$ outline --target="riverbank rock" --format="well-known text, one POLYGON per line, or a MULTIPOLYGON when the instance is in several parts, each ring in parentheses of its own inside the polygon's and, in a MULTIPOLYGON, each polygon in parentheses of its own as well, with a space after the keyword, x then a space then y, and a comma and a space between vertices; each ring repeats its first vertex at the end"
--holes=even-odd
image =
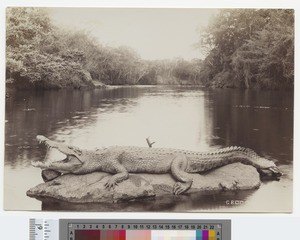
MULTIPOLYGON (((27 195, 39 199, 48 198, 52 198, 69 202, 78 203, 91 203, 104 202, 108 203, 117 202, 129 201, 141 199, 153 198, 157 196, 169 195, 173 195, 173 186, 176 182, 170 174, 130 174, 129 179, 118 184, 114 189, 108 190, 103 186, 110 177, 110 174, 99 172, 95 172, 84 175, 75 175, 71 174, 63 175, 51 181, 37 185, 27 191, 27 195)), ((211 171, 204 174, 193 174, 194 182, 192 186, 186 194, 204 191, 212 191, 245 190, 254 189, 260 187, 260 178, 258 173, 254 167, 245 165, 240 163, 235 163, 211 171)))

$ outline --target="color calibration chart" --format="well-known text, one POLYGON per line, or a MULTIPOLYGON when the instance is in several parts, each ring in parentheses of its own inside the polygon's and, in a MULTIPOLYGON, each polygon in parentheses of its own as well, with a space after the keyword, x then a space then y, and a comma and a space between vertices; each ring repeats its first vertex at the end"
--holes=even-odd
POLYGON ((31 220, 30 227, 31 235, 30 240, 231 240, 231 220, 114 220, 78 219, 61 219, 59 220, 45 220, 42 222, 31 220))

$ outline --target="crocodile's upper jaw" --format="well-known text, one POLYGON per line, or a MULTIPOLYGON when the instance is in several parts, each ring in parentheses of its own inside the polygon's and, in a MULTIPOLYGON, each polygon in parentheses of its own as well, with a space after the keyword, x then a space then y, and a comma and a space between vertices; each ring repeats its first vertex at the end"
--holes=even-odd
POLYGON ((43 169, 50 169, 58 171, 62 173, 67 173, 72 172, 76 170, 82 166, 82 161, 78 158, 76 153, 72 150, 72 148, 60 143, 57 143, 50 140, 43 136, 39 135, 36 137, 40 144, 44 145, 47 149, 47 152, 43 161, 38 161, 32 162, 32 166, 39 167, 43 169))

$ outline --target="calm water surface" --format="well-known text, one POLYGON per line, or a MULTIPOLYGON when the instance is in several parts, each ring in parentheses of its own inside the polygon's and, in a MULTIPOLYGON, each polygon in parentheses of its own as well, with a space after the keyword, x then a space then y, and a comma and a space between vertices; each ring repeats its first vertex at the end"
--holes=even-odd
POLYGON ((124 211, 209 211, 277 211, 281 212, 292 211, 292 168, 293 120, 293 92, 269 91, 250 91, 227 89, 210 90, 197 87, 144 86, 146 87, 118 87, 106 89, 87 90, 31 91, 13 92, 6 101, 5 132, 5 169, 4 204, 6 210, 70 210, 103 211, 113 210, 124 211), (103 206, 103 204, 85 205, 76 204, 72 205, 61 202, 41 202, 26 196, 26 190, 42 182, 40 169, 31 166, 30 161, 43 159, 45 152, 39 146, 35 138, 39 133, 51 139, 84 148, 91 149, 102 146, 121 145, 147 146, 145 138, 149 137, 156 142, 154 147, 166 147, 206 151, 233 145, 245 146, 253 149, 259 154, 275 161, 285 173, 281 180, 264 182, 259 190, 236 193, 196 194, 192 196, 172 196, 148 202, 127 203, 103 206), (228 200, 239 200, 232 204, 228 204, 228 200))

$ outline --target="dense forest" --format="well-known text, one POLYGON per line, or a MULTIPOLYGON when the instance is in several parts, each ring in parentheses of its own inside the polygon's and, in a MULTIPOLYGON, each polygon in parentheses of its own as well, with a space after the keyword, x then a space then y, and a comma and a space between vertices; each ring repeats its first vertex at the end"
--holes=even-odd
POLYGON ((292 10, 245 10, 221 10, 219 14, 212 19, 208 27, 202 30, 198 45, 203 51, 207 51, 207 56, 204 60, 196 59, 188 61, 180 58, 167 60, 144 60, 131 48, 122 46, 114 48, 101 45, 93 36, 82 31, 66 31, 55 26, 51 21, 45 10, 37 8, 7 8, 6 48, 6 85, 15 88, 57 88, 70 87, 79 88, 86 87, 90 88, 109 85, 164 84, 197 84, 215 87, 264 88, 269 89, 288 89, 293 88, 294 76, 294 15, 292 10))
POLYGON ((293 88, 294 80, 294 14, 293 10, 259 9, 241 9, 237 10, 222 10, 201 34, 200 48, 209 47, 208 55, 205 59, 201 68, 200 81, 207 86, 224 87, 258 88, 263 89, 289 89, 293 88))

